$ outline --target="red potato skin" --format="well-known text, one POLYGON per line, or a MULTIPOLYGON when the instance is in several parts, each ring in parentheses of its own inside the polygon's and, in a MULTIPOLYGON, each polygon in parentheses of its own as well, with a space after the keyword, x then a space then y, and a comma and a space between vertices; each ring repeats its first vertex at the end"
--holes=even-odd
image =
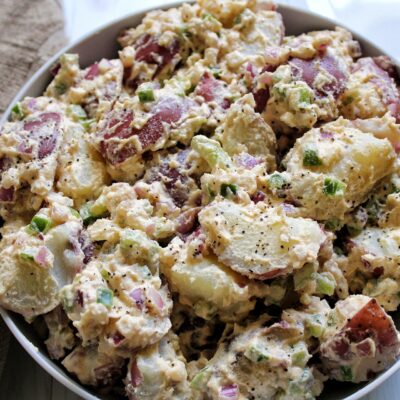
POLYGON ((388 367, 395 359, 399 351, 400 344, 397 332, 394 323, 375 299, 371 299, 350 319, 348 319, 342 329, 332 337, 321 343, 321 359, 326 370, 329 375, 333 374, 335 379, 339 379, 336 374, 340 376, 341 366, 346 365, 352 365, 360 359, 368 360, 368 369, 359 371, 357 377, 352 378, 352 381, 357 382, 368 380, 376 373, 388 367), (370 339, 375 343, 375 346, 371 346, 370 339))
POLYGON ((394 325, 385 312, 375 299, 371 299, 358 313, 354 315, 352 319, 346 324, 345 329, 349 331, 349 336, 352 341, 358 342, 366 337, 372 336, 378 345, 378 349, 382 350, 387 347, 393 346, 398 342, 397 333, 394 325))

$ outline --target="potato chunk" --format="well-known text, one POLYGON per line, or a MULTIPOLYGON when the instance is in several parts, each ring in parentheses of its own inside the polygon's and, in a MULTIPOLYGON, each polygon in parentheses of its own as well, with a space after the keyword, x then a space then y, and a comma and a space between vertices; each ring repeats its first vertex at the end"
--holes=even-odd
POLYGON ((286 215, 282 207, 272 208, 267 208, 264 203, 241 205, 225 200, 213 203, 201 211, 199 215, 199 221, 207 237, 207 241, 220 261, 240 273, 249 277, 259 279, 268 279, 280 275, 286 274, 303 267, 305 263, 312 262, 317 259, 320 247, 326 237, 317 222, 302 218, 293 218, 286 215))
POLYGON ((320 220, 328 220, 335 217, 341 219, 350 211, 365 200, 369 192, 379 180, 393 172, 396 156, 392 146, 387 139, 379 139, 372 135, 351 127, 346 120, 340 119, 336 121, 311 130, 298 139, 293 147, 285 158, 287 170, 292 176, 291 185, 289 192, 292 201, 299 205, 304 216, 320 220))

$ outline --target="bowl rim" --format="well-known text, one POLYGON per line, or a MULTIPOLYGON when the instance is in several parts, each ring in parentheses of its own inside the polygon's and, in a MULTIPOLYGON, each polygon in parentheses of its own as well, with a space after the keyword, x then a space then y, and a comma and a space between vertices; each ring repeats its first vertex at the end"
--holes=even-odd
MULTIPOLYGON (((63 54, 99 33, 104 32, 116 25, 123 24, 129 25, 129 21, 140 15, 144 15, 149 12, 157 10, 166 10, 171 8, 178 7, 185 3, 194 3, 194 0, 179 0, 156 6, 147 7, 112 20, 94 29, 63 47, 45 62, 34 73, 22 86, 12 100, 4 112, 0 119, 0 127, 9 119, 13 105, 23 97, 25 93, 43 74, 48 73, 50 68, 59 58, 63 54)), ((47 355, 40 353, 39 349, 28 339, 18 327, 14 320, 13 313, 5 309, 0 306, 0 314, 6 324, 13 335, 19 343, 25 350, 49 375, 75 394, 87 400, 101 400, 99 397, 89 393, 85 386, 65 373, 65 375, 55 368, 55 362, 47 355)), ((354 39, 359 40, 371 47, 381 54, 389 56, 400 72, 400 65, 398 60, 394 56, 377 45, 363 35, 345 25, 331 18, 319 14, 313 11, 306 10, 290 5, 282 4, 277 1, 278 11, 284 10, 308 16, 323 24, 343 27, 351 33, 354 39)), ((358 400, 368 394, 379 386, 400 369, 400 357, 391 367, 381 373, 375 378, 357 391, 341 400, 358 400)))

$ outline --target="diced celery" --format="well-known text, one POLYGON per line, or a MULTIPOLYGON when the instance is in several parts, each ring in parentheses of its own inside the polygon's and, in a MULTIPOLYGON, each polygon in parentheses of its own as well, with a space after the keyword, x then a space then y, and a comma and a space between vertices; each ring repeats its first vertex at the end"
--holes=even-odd
POLYGON ((144 103, 146 102, 150 102, 155 100, 154 92, 152 88, 147 86, 148 87, 142 86, 144 87, 140 87, 137 91, 138 97, 140 102, 144 103))
POLYGON ((23 260, 25 261, 34 262, 35 257, 36 253, 35 249, 29 248, 27 248, 23 250, 23 251, 19 253, 19 257, 23 260))
POLYGON ((295 345, 293 351, 291 355, 292 363, 297 366, 304 367, 307 363, 309 356, 308 350, 305 344, 300 342, 295 345))
POLYGON ((89 202, 84 205, 83 205, 79 211, 81 217, 85 225, 88 225, 94 222, 95 220, 100 218, 106 215, 107 211, 107 209, 103 204, 94 202, 89 202))
POLYGON ((259 363, 264 361, 268 361, 271 357, 271 356, 264 347, 259 344, 259 343, 256 342, 251 344, 245 349, 244 356, 254 363, 259 363))
POLYGON ((219 79, 221 77, 221 73, 222 73, 221 69, 217 67, 214 67, 210 68, 212 73, 215 78, 219 79))
POLYGON ((132 252, 139 252, 141 247, 143 243, 143 238, 141 234, 137 231, 131 230, 125 230, 122 235, 122 236, 120 240, 120 244, 121 248, 126 249, 132 250, 132 252))
POLYGON ((237 186, 233 184, 222 183, 224 184, 221 184, 220 193, 223 197, 227 197, 231 194, 236 195, 237 193, 237 186))
POLYGON ((295 290, 299 290, 304 289, 304 288, 310 279, 311 280, 315 271, 315 267, 314 264, 310 263, 306 263, 301 269, 295 271, 294 276, 294 284, 295 290))
POLYGON ((110 307, 112 306, 113 302, 113 292, 110 290, 106 288, 98 288, 97 291, 97 303, 100 303, 109 308, 110 307))
POLYGON ((91 205, 90 210, 91 214, 95 217, 97 217, 97 218, 105 215, 108 211, 108 210, 105 204, 98 200, 91 205))
POLYGON ((193 378, 190 383, 190 388, 197 390, 202 390, 208 379, 209 379, 210 371, 208 371, 208 366, 206 366, 197 373, 193 378))
POLYGON ((41 233, 45 233, 50 229, 51 225, 51 221, 45 216, 39 215, 35 215, 32 219, 29 228, 30 231, 38 233, 41 232, 41 233))
POLYGON ((83 128, 87 131, 90 129, 91 124, 92 124, 96 121, 93 119, 88 119, 80 122, 83 128))
POLYGON ((320 314, 316 314, 309 316, 305 321, 305 325, 308 330, 312 336, 317 338, 321 336, 323 334, 325 327, 325 322, 323 316, 320 314))
POLYGON ((204 13, 202 16, 202 19, 210 21, 216 23, 214 22, 219 22, 212 14, 208 13, 204 13))
POLYGON ((270 188, 275 189, 282 189, 283 186, 287 183, 285 179, 280 173, 276 172, 275 171, 268 179, 268 184, 270 188))
POLYGON ((191 144, 192 147, 212 168, 217 166, 224 169, 230 169, 233 164, 231 159, 227 153, 223 150, 219 142, 215 141, 217 140, 210 139, 203 135, 198 135, 193 138, 191 144))
POLYGON ((69 207, 72 215, 75 217, 80 219, 81 217, 81 216, 77 210, 72 207, 69 207))
POLYGON ((351 366, 342 366, 340 367, 342 378, 345 381, 352 381, 353 379, 353 374, 351 366))
POLYGON ((316 290, 318 294, 326 295, 331 296, 334 294, 335 286, 335 282, 331 277, 331 276, 326 273, 317 273, 316 276, 316 290))
POLYGON ((85 120, 87 119, 87 115, 84 109, 79 105, 69 105, 67 108, 66 112, 69 117, 74 121, 76 122, 80 121, 85 120))
POLYGON ((345 191, 346 185, 342 182, 333 178, 328 177, 324 179, 323 189, 323 193, 328 196, 343 196, 345 191))
POLYGON ((100 272, 102 277, 103 277, 103 279, 107 281, 110 277, 110 272, 104 269, 103 268, 100 272))
POLYGON ((321 166, 322 164, 322 160, 319 158, 318 153, 316 150, 312 149, 306 149, 304 150, 303 159, 303 166, 321 166))

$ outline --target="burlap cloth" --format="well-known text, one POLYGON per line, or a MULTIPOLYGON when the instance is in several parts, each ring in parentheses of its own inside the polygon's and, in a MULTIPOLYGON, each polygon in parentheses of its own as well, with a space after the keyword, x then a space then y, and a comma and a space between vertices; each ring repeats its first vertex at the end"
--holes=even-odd
MULTIPOLYGON (((63 16, 60 0, 0 0, 0 86, 1 90, 0 101, 0 117, 21 86, 46 60, 66 43, 63 31, 63 16)), ((0 317, 0 377, 6 360, 10 333, 0 317)))

